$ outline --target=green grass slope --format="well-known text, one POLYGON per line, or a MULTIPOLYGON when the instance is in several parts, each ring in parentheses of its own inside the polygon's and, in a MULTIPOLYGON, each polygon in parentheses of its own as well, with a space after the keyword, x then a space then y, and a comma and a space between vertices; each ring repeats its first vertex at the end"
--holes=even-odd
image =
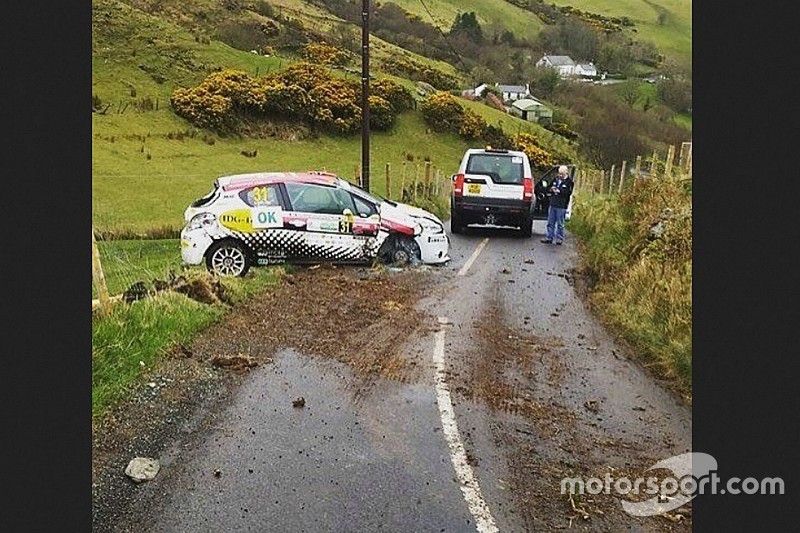
POLYGON ((552 0, 558 6, 570 6, 583 10, 610 16, 621 17, 626 16, 633 20, 637 29, 636 33, 628 32, 633 38, 651 41, 669 58, 684 66, 691 66, 692 40, 692 0, 552 0), (659 13, 664 13, 661 24, 659 20, 659 13))
MULTIPOLYGON (((92 169, 93 221, 97 230, 141 231, 164 226, 179 228, 182 224, 182 213, 189 202, 207 192, 215 178, 222 175, 256 171, 297 171, 325 169, 350 178, 360 160, 360 136, 327 136, 298 140, 221 137, 194 128, 171 111, 167 100, 175 87, 196 84, 214 67, 231 67, 262 74, 282 67, 294 59, 286 57, 265 57, 237 50, 218 41, 202 44, 182 27, 163 18, 145 13, 117 0, 94 0, 93 5, 93 93, 110 107, 106 114, 93 114, 93 165, 92 169), (140 111, 131 103, 146 97, 159 104, 157 110, 140 111), (240 152, 257 150, 257 157, 245 157, 240 152)), ((426 157, 447 176, 455 170, 463 152, 471 144, 456 136, 430 132, 419 113, 412 111, 401 115, 393 131, 373 133, 371 144, 373 187, 377 193, 384 193, 384 164, 391 163, 395 185, 400 180, 403 163, 412 157, 414 162, 406 164, 409 181, 414 167, 426 157)), ((476 109, 491 123, 500 124, 511 133, 540 130, 537 126, 479 104, 465 101, 465 105, 476 109)), ((394 78, 412 87, 408 80, 394 78)))
POLYGON ((390 0, 407 11, 420 17, 423 21, 434 24, 446 32, 450 29, 457 14, 465 12, 474 11, 482 27, 493 24, 506 28, 520 38, 532 39, 543 28, 544 24, 535 14, 502 0, 473 0, 469 2, 464 2, 460 0, 423 0, 433 17, 433 21, 419 0, 390 0))

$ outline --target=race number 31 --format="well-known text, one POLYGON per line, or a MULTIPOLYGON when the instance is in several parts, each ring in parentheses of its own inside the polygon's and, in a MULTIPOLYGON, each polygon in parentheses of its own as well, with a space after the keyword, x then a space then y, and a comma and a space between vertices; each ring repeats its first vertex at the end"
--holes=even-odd
POLYGON ((274 228, 283 227, 282 210, 281 206, 265 206, 252 209, 252 224, 255 229, 274 228))

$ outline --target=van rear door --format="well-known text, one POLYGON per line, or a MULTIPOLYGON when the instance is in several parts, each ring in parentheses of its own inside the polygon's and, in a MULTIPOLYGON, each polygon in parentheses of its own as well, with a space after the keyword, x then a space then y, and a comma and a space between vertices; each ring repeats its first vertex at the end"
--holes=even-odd
POLYGON ((474 197, 523 200, 523 180, 525 173, 523 157, 499 150, 473 153, 468 156, 465 172, 463 197, 474 197))

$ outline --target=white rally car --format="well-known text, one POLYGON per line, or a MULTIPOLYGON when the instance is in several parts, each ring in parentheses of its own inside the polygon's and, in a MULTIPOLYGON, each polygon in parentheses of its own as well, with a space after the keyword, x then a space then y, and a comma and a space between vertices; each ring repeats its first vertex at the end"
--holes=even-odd
POLYGON ((294 173, 293 172, 245 174, 218 178, 211 192, 191 204, 184 214, 186 224, 181 233, 181 251, 184 264, 198 265, 204 262, 210 271, 226 276, 243 276, 251 266, 288 262, 309 262, 368 263, 376 259, 391 263, 411 263, 419 261, 431 264, 441 264, 449 260, 449 239, 439 218, 424 210, 377 197, 331 174, 319 172, 294 173))

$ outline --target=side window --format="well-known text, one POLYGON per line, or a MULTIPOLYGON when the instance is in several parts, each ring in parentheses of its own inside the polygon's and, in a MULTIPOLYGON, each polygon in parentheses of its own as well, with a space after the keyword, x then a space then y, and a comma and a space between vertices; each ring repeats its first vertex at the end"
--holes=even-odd
POLYGON ((239 193, 240 198, 250 207, 263 206, 281 206, 277 185, 263 185, 248 188, 243 190, 239 193))
POLYGON ((318 185, 287 182, 285 185, 293 211, 327 214, 341 215, 346 208, 355 213, 355 206, 352 198, 348 192, 338 188, 318 185))
POLYGON ((378 212, 374 204, 363 199, 356 195, 353 195, 353 199, 356 207, 356 213, 363 217, 368 217, 378 212))

